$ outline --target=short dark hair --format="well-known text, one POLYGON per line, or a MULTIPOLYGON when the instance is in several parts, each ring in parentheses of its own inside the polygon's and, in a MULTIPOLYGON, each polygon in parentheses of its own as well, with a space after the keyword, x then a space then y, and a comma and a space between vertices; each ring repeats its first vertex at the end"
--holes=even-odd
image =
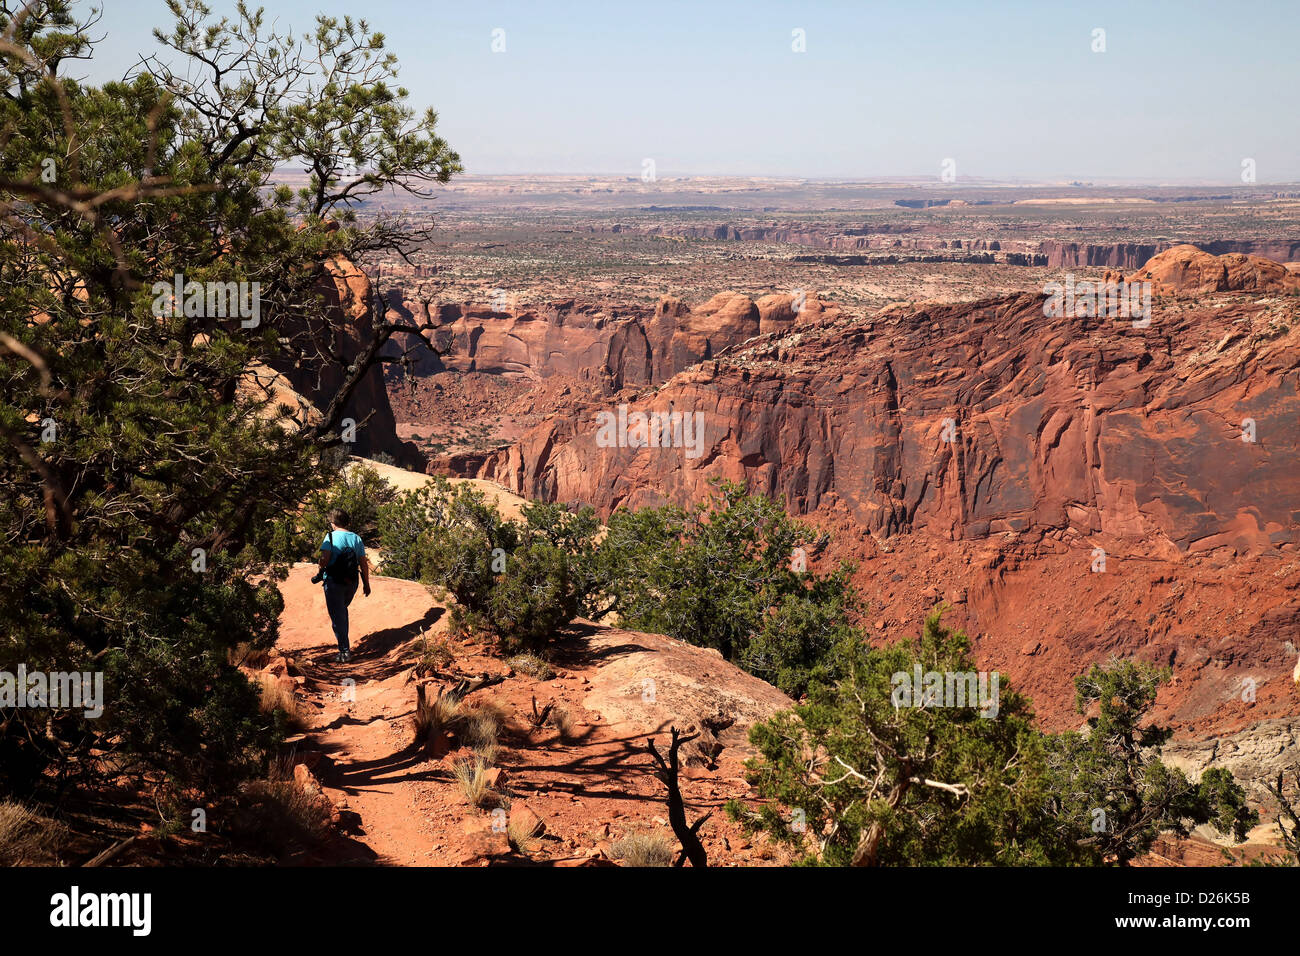
POLYGON ((337 527, 345 529, 349 528, 350 522, 350 515, 346 510, 340 509, 332 509, 329 515, 329 520, 337 527))

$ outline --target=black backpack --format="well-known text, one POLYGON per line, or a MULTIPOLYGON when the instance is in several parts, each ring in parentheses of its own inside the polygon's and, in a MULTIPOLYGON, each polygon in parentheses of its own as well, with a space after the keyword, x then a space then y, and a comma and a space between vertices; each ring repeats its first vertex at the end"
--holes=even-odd
POLYGON ((327 569, 330 578, 346 587, 352 587, 356 585, 359 573, 359 561, 355 551, 352 547, 340 548, 335 544, 332 531, 329 538, 331 550, 331 559, 327 569))

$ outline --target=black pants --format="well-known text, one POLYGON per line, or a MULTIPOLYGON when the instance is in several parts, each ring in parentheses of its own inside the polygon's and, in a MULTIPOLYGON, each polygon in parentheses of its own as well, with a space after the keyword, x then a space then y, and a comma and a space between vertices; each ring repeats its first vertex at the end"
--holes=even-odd
POLYGON ((349 618, 348 607, 353 599, 358 587, 358 582, 354 580, 349 586, 327 577, 323 583, 325 599, 333 630, 340 653, 349 653, 349 618))

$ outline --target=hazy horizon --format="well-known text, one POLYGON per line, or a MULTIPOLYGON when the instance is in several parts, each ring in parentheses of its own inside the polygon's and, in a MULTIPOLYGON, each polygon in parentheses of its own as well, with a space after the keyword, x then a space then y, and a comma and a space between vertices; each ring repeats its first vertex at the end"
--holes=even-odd
MULTIPOLYGON (((1279 107, 1300 83, 1300 64, 1290 48, 1300 10, 1278 0, 1242 7, 1221 2, 1127 4, 1107 2, 1048 9, 1017 1, 979 10, 946 0, 919 6, 716 2, 701 7, 677 2, 615 10, 585 0, 545 9, 518 3, 482 3, 469 10, 438 2, 417 7, 397 0, 373 0, 361 10, 338 0, 284 0, 268 6, 268 18, 301 34, 317 12, 365 18, 397 55, 412 106, 438 110, 441 130, 473 175, 638 175, 651 159, 658 177, 757 176, 822 180, 932 179, 940 184, 945 159, 962 182, 1242 186, 1242 163, 1253 160, 1256 186, 1300 182, 1300 128, 1279 107)), ((96 59, 69 69, 96 82, 122 76, 141 53, 158 49, 149 31, 170 21, 163 2, 106 0, 96 59)), ((234 0, 212 0, 217 13, 231 13, 234 0)))

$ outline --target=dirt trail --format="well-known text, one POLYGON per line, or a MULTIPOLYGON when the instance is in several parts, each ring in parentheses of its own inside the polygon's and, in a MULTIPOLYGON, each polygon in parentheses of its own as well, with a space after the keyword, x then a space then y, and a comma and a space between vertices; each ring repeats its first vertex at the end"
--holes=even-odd
POLYGON ((644 743, 653 737, 665 749, 670 724, 681 728, 721 715, 715 766, 686 766, 681 784, 692 818, 713 811, 702 833, 713 865, 777 863, 779 855, 765 845, 756 848, 720 810, 725 800, 749 794, 743 778, 744 732, 753 717, 789 704, 781 694, 709 653, 663 637, 596 626, 556 647, 555 674, 544 680, 516 673, 480 643, 449 641, 456 658, 432 692, 462 676, 491 675, 504 680, 469 697, 499 705, 508 716, 500 740, 498 789, 510 795, 510 814, 532 813, 545 825, 543 835, 526 854, 512 852, 503 833, 493 832, 490 812, 469 805, 454 782, 453 764, 471 753, 460 749, 437 758, 413 739, 418 642, 424 632, 434 639, 447 636, 447 614, 418 583, 374 575, 372 596, 357 595, 351 607, 352 662, 339 665, 320 586, 311 584, 312 565, 300 564, 281 586, 286 605, 277 650, 289 659, 308 728, 295 742, 341 815, 340 834, 316 860, 324 863, 398 865, 480 865, 484 864, 607 865, 613 841, 630 832, 657 830, 670 837, 662 784, 655 778, 644 743), (534 728, 529 719, 535 698, 540 708, 551 702, 569 713, 573 725, 565 735, 552 727, 534 728))
POLYGON ((330 628, 321 587, 310 583, 312 565, 298 565, 281 587, 286 603, 278 649, 293 659, 306 680, 301 693, 311 725, 303 748, 322 752, 333 762, 334 772, 320 774, 326 793, 336 805, 352 810, 362 820, 356 838, 370 853, 360 852, 357 860, 406 865, 431 863, 434 841, 418 810, 418 784, 431 778, 428 762, 412 743, 407 721, 414 709, 414 690, 407 680, 411 645, 426 630, 434 633, 445 628, 443 609, 434 605, 428 591, 416 583, 375 576, 372 596, 357 594, 350 609, 353 660, 344 666, 335 662, 337 648, 330 628))

